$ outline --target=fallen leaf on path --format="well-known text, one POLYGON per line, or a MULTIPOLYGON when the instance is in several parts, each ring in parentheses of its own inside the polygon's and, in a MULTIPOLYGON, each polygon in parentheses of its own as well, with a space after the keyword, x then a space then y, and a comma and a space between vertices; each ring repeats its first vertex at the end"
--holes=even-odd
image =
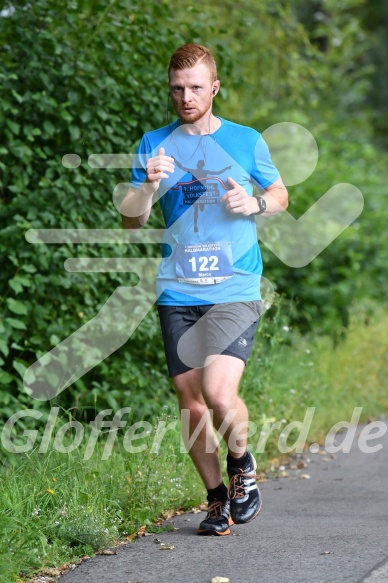
POLYGON ((310 479, 311 477, 311 476, 307 474, 303 474, 299 477, 302 479, 310 479))
POLYGON ((211 583, 229 583, 229 578, 221 577, 218 576, 211 579, 211 583))
POLYGON ((107 549, 105 550, 103 550, 97 553, 97 554, 102 555, 114 555, 118 554, 114 551, 107 549))
POLYGON ((73 565, 68 563, 64 563, 57 568, 62 572, 62 571, 66 571, 73 568, 73 565))
POLYGON ((134 539, 134 538, 138 538, 144 536, 151 536, 154 534, 152 533, 147 533, 146 530, 146 525, 142 525, 138 531, 137 532, 127 536, 126 539, 130 541, 134 539))
POLYGON ((319 554, 323 555, 336 554, 332 551, 325 551, 319 554))
POLYGON ((300 462, 299 460, 296 467, 299 469, 303 469, 308 467, 308 464, 305 462, 300 460, 300 462))
POLYGON ((46 569, 42 570, 40 574, 44 576, 47 576, 56 577, 61 575, 61 571, 57 568, 44 568, 46 569))
POLYGON ((163 520, 155 524, 162 524, 164 520, 167 520, 175 516, 177 516, 182 515, 185 511, 181 509, 177 509, 179 510, 169 510, 162 513, 162 515, 161 515, 163 520))
POLYGON ((161 550, 171 550, 175 549, 175 546, 171 544, 161 543, 160 546, 161 550))
POLYGON ((140 537, 145 535, 146 527, 146 525, 142 525, 138 531, 137 532, 137 536, 140 537))

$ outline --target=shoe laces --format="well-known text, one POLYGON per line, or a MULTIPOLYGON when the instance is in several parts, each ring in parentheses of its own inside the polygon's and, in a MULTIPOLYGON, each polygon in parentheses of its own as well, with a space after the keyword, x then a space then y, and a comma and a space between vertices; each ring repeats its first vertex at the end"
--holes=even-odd
POLYGON ((222 515, 223 509, 225 502, 219 501, 220 500, 216 500, 210 504, 207 510, 207 518, 213 519, 218 517, 222 515))
POLYGON ((241 468, 237 473, 231 476, 228 489, 228 496, 230 500, 241 498, 243 498, 246 496, 245 487, 245 478, 252 478, 256 480, 259 479, 259 476, 255 474, 251 474, 245 473, 241 468))

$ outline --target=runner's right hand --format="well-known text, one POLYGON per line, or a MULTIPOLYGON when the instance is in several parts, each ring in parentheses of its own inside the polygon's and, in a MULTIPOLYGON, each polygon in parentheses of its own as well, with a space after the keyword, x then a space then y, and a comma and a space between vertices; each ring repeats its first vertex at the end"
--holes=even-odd
POLYGON ((165 155, 165 150, 162 146, 158 151, 158 155, 149 159, 148 159, 146 167, 147 175, 146 181, 152 183, 156 186, 156 189, 158 189, 162 178, 168 178, 168 173, 173 173, 175 169, 174 162, 174 158, 165 155))

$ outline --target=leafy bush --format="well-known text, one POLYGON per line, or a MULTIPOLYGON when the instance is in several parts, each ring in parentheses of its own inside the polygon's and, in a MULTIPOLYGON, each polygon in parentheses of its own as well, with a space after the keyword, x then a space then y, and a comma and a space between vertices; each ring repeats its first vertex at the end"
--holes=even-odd
MULTIPOLYGON (((20 403, 27 404, 31 401, 22 389, 22 379, 25 368, 94 316, 118 286, 133 285, 137 281, 128 273, 65 273, 62 262, 75 255, 90 257, 132 257, 148 255, 154 250, 139 245, 32 245, 24 239, 27 229, 92 229, 121 228, 120 216, 112 202, 112 193, 117 182, 129 181, 129 170, 102 170, 88 167, 87 160, 91 153, 132 153, 143 132, 163 123, 165 109, 160 106, 161 85, 165 84, 166 59, 175 47, 184 42, 171 22, 159 27, 161 16, 172 16, 168 2, 150 3, 148 12, 143 12, 143 2, 116 2, 113 11, 101 0, 70 3, 62 6, 51 0, 41 0, 30 5, 18 1, 7 4, 0 19, 0 76, 2 87, 0 118, 1 154, 7 154, 7 162, 1 162, 0 206, 2 267, 0 279, 3 312, 0 324, 0 385, 9 389, 1 392, 0 402, 4 416, 9 416, 20 403), (67 168, 60 162, 66 153, 78 154, 82 162, 80 168, 67 168)), ((116 355, 92 371, 61 397, 59 402, 65 409, 70 405, 86 409, 104 405, 115 406, 124 399, 139 408, 139 415, 148 415, 157 410, 159 400, 163 401, 170 392, 167 380, 160 372, 164 365, 157 315, 153 309, 133 339, 116 355)), ((34 403, 35 407, 45 407, 40 403, 34 403)))
MULTIPOLYGON (((164 86, 169 55, 177 46, 191 40, 208 44, 217 52, 222 89, 215 112, 263 130, 273 123, 284 120, 304 124, 317 138, 321 157, 315 173, 303 184, 290 188, 290 212, 298 217, 329 188, 340 181, 354 183, 363 193, 367 204, 359 220, 306 268, 289 269, 264 248, 265 274, 290 301, 292 322, 305 330, 332 332, 346 325, 353 300, 367 294, 381 301, 386 290, 387 234, 385 227, 388 212, 382 203, 385 160, 372 144, 370 113, 363 103, 370 89, 370 63, 365 56, 372 41, 353 12, 353 0, 328 5, 323 18, 307 25, 294 6, 244 1, 239 7, 231 2, 203 2, 200 8, 185 0, 173 9, 169 2, 116 1, 113 6, 98 0, 76 0, 63 6, 52 0, 40 0, 28 5, 18 0, 6 3, 0 18, 0 75, 2 94, 0 113, 0 152, 8 157, 1 162, 0 209, 2 269, 0 275, 1 314, 0 325, 0 387, 0 406, 5 419, 21 406, 31 406, 31 399, 23 390, 22 377, 27 367, 97 314, 117 287, 136 284, 134 274, 64 272, 63 262, 72 257, 153 257, 154 245, 92 244, 33 245, 24 239, 28 229, 121 229, 120 218, 111 197, 118 182, 128 182, 129 170, 92 168, 86 162, 92 153, 133 153, 143 132, 165 124, 164 86), (81 166, 61 164, 64 154, 79 155, 81 166), (259 30, 262 42, 256 43, 259 30)), ((156 310, 152 310, 127 344, 81 378, 54 401, 86 421, 97 408, 131 406, 142 416, 151 417, 170 396, 156 310)), ((161 226, 160 212, 151 216, 150 227, 161 226)), ((34 402, 34 408, 48 409, 44 403, 34 402)))

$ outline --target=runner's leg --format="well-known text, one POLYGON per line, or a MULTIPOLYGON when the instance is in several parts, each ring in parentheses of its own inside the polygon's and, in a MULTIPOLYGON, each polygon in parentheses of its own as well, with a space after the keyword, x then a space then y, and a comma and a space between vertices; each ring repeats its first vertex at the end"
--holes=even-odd
POLYGON ((214 431, 211 417, 205 401, 202 395, 201 384, 203 369, 192 369, 184 373, 175 376, 171 378, 176 390, 180 410, 189 410, 189 437, 197 430, 202 421, 206 421, 189 449, 189 454, 207 489, 213 489, 220 485, 222 479, 219 458, 219 452, 218 441, 214 431))
POLYGON ((224 439, 232 456, 237 458, 245 453, 247 442, 247 424, 249 419, 247 407, 238 394, 239 385, 245 366, 244 361, 232 355, 208 356, 209 363, 203 368, 202 381, 202 391, 204 399, 209 409, 213 411, 213 422, 217 430, 221 428, 224 439))
POLYGON ((248 412, 246 406, 238 395, 238 388, 245 363, 239 358, 228 355, 220 355, 204 367, 203 382, 203 392, 207 405, 214 411, 214 421, 217 429, 221 428, 225 440, 228 446, 227 469, 230 480, 229 484, 230 518, 236 524, 241 524, 249 522, 259 515, 263 501, 255 477, 256 461, 251 453, 247 450, 248 412), (229 412, 233 412, 233 417, 229 419, 229 412), (226 431, 222 426, 222 421, 226 427, 226 431))

